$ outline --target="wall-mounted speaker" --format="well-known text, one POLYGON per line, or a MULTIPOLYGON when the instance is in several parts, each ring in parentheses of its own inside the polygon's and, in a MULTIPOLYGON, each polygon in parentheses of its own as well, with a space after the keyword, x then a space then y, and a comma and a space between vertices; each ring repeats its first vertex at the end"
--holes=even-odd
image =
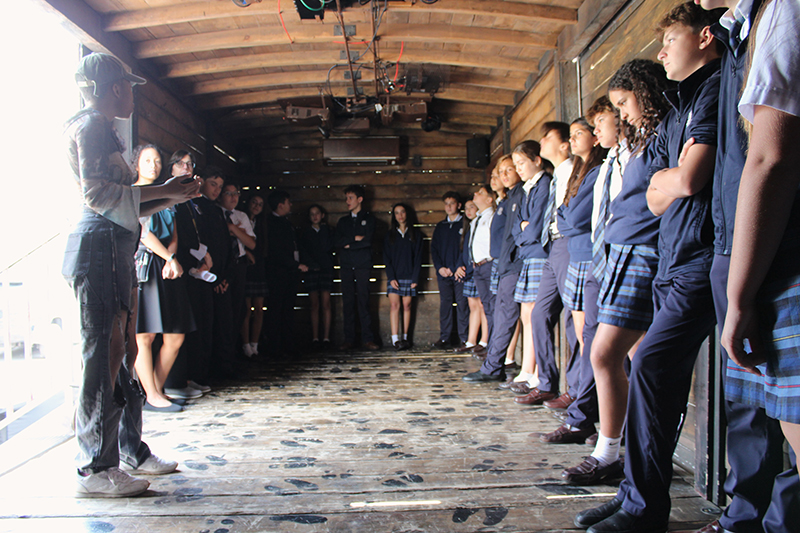
POLYGON ((467 140, 467 166, 471 168, 486 168, 489 162, 489 142, 488 138, 482 137, 477 137, 467 140))

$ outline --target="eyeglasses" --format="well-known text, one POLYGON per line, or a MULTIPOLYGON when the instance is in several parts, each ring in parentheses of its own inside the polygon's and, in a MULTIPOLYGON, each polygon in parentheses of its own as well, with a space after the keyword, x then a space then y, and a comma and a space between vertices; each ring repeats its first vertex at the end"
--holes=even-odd
POLYGON ((237 191, 226 191, 222 193, 225 196, 239 196, 241 192, 237 191))
POLYGON ((194 168, 195 166, 194 162, 188 161, 179 161, 175 163, 174 162, 174 166, 177 166, 185 168, 194 168))

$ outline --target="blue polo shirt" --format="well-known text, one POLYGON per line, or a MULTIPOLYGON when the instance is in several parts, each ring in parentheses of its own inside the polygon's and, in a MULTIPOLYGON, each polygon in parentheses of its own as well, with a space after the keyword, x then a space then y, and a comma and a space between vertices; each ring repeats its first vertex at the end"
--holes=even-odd
POLYGON ((554 177, 545 171, 527 194, 520 208, 511 229, 514 241, 517 246, 522 259, 539 258, 547 258, 550 250, 543 247, 541 241, 542 230, 545 223, 545 211, 548 204, 550 183, 554 177), (521 228, 521 224, 524 220, 529 222, 524 231, 521 228))
MULTIPOLYGON (((690 138, 695 138, 695 144, 716 146, 718 110, 720 61, 716 59, 703 66, 677 85, 677 89, 665 92, 666 97, 673 107, 659 126, 655 148, 656 156, 650 168, 650 176, 661 169, 677 167, 683 145, 690 138)), ((713 258, 713 229, 710 212, 711 192, 713 180, 709 180, 701 191, 689 197, 675 199, 661 217, 659 236, 659 263, 657 279, 668 280, 679 274, 687 272, 708 272, 713 258)))
POLYGON ((647 206, 646 195, 650 179, 649 169, 655 155, 654 148, 656 135, 652 135, 637 153, 632 152, 624 172, 620 192, 610 205, 611 216, 607 224, 604 235, 607 244, 632 245, 642 244, 656 246, 658 242, 659 218, 654 216, 647 206))
POLYGON ((569 205, 562 204, 558 210, 558 228, 560 233, 569 238, 568 247, 571 262, 583 262, 592 260, 591 224, 593 205, 593 189, 600 171, 601 166, 596 166, 588 172, 581 183, 575 196, 569 200, 569 205))
POLYGON ((522 182, 519 183, 509 190, 507 200, 504 206, 506 214, 506 219, 503 232, 501 252, 499 256, 498 269, 498 276, 502 277, 509 274, 519 274, 522 266, 522 258, 518 252, 512 233, 512 228, 517 222, 517 213, 525 202, 525 193, 523 189, 522 182))
MULTIPOLYGON (((738 104, 744 80, 747 62, 747 50, 749 38, 745 38, 733 50, 729 37, 729 30, 718 23, 711 27, 711 32, 725 47, 725 51, 721 59, 718 122, 718 137, 711 206, 714 229, 714 253, 724 255, 731 255, 736 208, 740 181, 746 158, 746 152, 748 145, 747 135, 741 125, 738 104)), ((762 2, 755 0, 753 4, 749 20, 753 19, 762 2)))

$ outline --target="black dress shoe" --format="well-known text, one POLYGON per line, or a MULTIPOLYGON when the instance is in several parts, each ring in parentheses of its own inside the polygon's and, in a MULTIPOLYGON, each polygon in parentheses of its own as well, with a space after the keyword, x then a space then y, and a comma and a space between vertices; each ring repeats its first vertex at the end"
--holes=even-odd
POLYGON ((488 375, 478 371, 467 374, 461 378, 462 380, 468 382, 493 382, 502 381, 506 378, 503 374, 495 375, 488 375))
POLYGON ((620 508, 614 515, 602 521, 591 526, 586 533, 667 533, 668 522, 657 524, 643 517, 637 517, 620 508))
POLYGON ((450 348, 451 346, 449 342, 445 340, 440 340, 435 342, 430 346, 435 349, 446 350, 450 348))
POLYGON ((585 529, 606 519, 615 514, 620 508, 621 510, 622 501, 615 497, 610 501, 600 506, 582 511, 575 516, 574 521, 574 525, 582 529, 585 529))

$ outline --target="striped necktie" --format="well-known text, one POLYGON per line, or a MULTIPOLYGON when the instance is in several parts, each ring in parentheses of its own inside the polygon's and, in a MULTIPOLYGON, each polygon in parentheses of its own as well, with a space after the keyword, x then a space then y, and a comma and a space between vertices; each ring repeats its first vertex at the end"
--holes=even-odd
POLYGON ((552 223, 555 211, 556 181, 556 177, 552 176, 550 178, 548 201, 545 212, 541 236, 542 247, 545 247, 550 241, 550 227, 552 223))
POLYGON ((606 249, 604 237, 605 228, 609 217, 610 191, 611 178, 613 170, 613 166, 616 158, 612 157, 609 162, 608 170, 603 185, 603 192, 599 208, 599 214, 593 232, 592 259, 592 271, 596 280, 601 281, 606 267, 606 249))

